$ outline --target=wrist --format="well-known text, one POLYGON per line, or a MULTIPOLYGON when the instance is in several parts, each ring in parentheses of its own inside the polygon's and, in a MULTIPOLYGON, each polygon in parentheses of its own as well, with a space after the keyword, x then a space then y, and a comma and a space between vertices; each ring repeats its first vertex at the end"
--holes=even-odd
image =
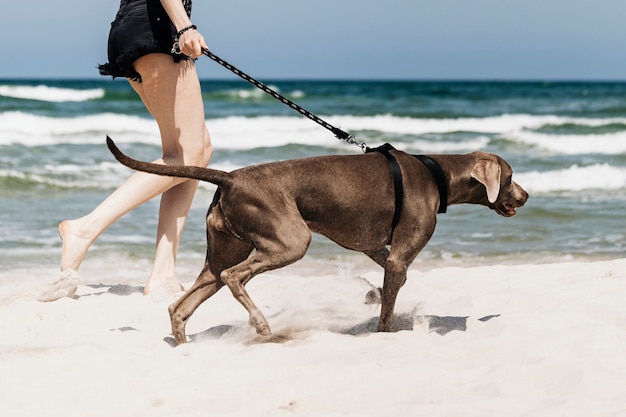
POLYGON ((183 34, 189 30, 197 30, 197 29, 196 25, 191 24, 191 25, 185 27, 181 29, 177 32, 177 38, 180 38, 183 34))

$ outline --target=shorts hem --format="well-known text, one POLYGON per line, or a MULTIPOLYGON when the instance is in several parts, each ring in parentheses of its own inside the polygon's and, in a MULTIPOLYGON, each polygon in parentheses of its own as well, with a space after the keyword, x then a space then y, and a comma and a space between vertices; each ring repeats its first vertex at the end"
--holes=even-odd
POLYGON ((118 78, 126 78, 134 81, 141 82, 141 75, 134 69, 133 64, 135 61, 144 56, 155 53, 159 53, 171 56, 176 63, 190 59, 187 55, 174 54, 160 50, 147 49, 144 51, 135 51, 132 53, 126 54, 119 57, 116 64, 107 63, 98 65, 100 75, 105 76, 111 76, 113 79, 118 78))

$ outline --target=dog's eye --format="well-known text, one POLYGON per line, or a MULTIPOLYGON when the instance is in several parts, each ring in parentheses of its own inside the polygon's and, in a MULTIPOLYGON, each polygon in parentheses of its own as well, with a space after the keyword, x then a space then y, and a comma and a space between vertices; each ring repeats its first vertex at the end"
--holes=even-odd
POLYGON ((505 179, 504 185, 507 186, 511 185, 512 181, 512 175, 508 175, 510 176, 507 176, 506 181, 505 179))

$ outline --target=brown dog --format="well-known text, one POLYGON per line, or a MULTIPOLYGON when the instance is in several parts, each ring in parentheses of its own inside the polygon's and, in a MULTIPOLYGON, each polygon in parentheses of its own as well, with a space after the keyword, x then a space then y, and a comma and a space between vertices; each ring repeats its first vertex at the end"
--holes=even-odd
POLYGON ((229 172, 190 166, 169 166, 137 161, 125 155, 107 138, 109 148, 119 162, 131 168, 155 174, 196 179, 219 185, 207 215, 207 255, 204 267, 193 286, 176 302, 169 307, 173 335, 178 344, 186 342, 185 328, 186 322, 199 305, 214 294, 225 284, 249 313, 249 322, 261 336, 272 334, 267 321, 248 295, 245 286, 255 275, 291 264, 304 256, 311 241, 311 231, 323 234, 343 247, 364 253, 385 269, 381 311, 377 331, 392 331, 393 310, 398 292, 406 280, 407 269, 433 235, 440 205, 469 203, 487 206, 503 216, 510 217, 528 200, 528 193, 512 180, 512 170, 508 163, 496 155, 480 152, 463 155, 437 155, 432 157, 444 171, 447 188, 447 202, 440 202, 440 190, 425 164, 412 155, 392 150, 401 177, 403 193, 397 224, 393 225, 397 193, 387 160, 379 151, 356 155, 315 157, 256 165, 229 172))

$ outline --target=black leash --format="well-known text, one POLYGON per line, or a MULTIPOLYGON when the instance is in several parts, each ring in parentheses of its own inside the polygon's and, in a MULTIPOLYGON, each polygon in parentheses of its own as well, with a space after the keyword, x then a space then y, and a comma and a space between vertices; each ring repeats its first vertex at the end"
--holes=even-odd
POLYGON ((352 135, 330 124, 319 117, 301 107, 292 101, 288 99, 259 81, 250 76, 214 54, 206 48, 202 49, 203 54, 232 72, 261 90, 287 105, 301 114, 314 121, 332 132, 337 139, 344 140, 350 144, 354 144, 360 147, 365 152, 367 145, 364 143, 359 141, 352 135))
MULTIPOLYGON (((288 99, 259 81, 250 76, 216 55, 206 48, 202 48, 203 54, 251 84, 332 132, 337 139, 344 140, 350 144, 354 144, 360 147, 363 152, 369 152, 376 151, 382 153, 387 159, 391 169, 394 185, 396 204, 392 224, 392 233, 400 219, 403 196, 403 188, 401 172, 399 165, 395 158, 389 151, 396 149, 389 144, 385 144, 376 148, 370 148, 363 142, 358 141, 354 136, 332 125, 288 99)), ((424 164, 436 182, 439 190, 440 198, 440 207, 437 213, 445 213, 447 206, 447 184, 443 170, 435 160, 429 157, 421 155, 413 155, 424 164)), ((176 43, 172 51, 180 53, 176 43)))

